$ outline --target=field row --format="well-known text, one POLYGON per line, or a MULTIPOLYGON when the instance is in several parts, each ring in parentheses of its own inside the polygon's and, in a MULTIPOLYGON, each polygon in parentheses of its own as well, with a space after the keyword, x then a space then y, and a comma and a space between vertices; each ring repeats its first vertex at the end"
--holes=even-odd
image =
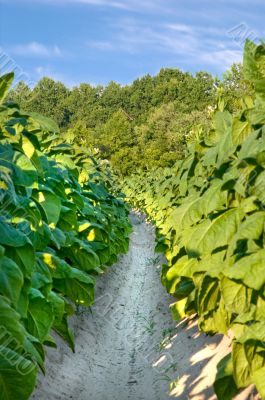
POLYGON ((265 194, 265 48, 264 44, 257 46, 247 40, 244 55, 244 69, 245 77, 254 87, 256 96, 255 103, 248 97, 242 98, 242 110, 235 116, 225 110, 225 105, 221 93, 212 123, 212 129, 190 145, 185 160, 177 162, 173 168, 150 171, 141 176, 135 175, 125 180, 123 187, 129 201, 135 206, 146 211, 152 221, 156 224, 158 237, 157 250, 165 253, 168 263, 163 269, 162 281, 169 293, 177 297, 173 310, 176 319, 198 313, 199 329, 211 335, 217 333, 227 334, 229 330, 234 336, 231 353, 220 362, 214 388, 219 399, 226 400, 230 399, 242 388, 254 383, 262 397, 265 398, 265 251, 264 246, 265 194))

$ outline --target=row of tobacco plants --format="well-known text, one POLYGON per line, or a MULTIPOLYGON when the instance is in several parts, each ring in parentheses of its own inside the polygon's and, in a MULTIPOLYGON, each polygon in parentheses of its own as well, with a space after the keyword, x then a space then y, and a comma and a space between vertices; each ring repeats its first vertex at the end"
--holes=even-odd
POLYGON ((58 129, 54 122, 40 116, 20 111, 17 104, 3 102, 14 77, 12 73, 0 77, 0 316, 0 397, 4 400, 27 400, 34 389, 38 370, 45 372, 45 346, 57 347, 52 333, 57 332, 74 351, 74 341, 73 334, 68 326, 68 319, 75 311, 76 305, 89 306, 93 304, 95 279, 108 266, 116 262, 118 254, 127 251, 130 228, 127 209, 123 201, 111 194, 110 181, 108 175, 91 155, 79 147, 60 140, 58 129))
POLYGON ((265 202, 265 44, 255 45, 247 40, 244 53, 244 68, 245 78, 253 84, 256 96, 254 102, 249 98, 242 99, 242 111, 236 115, 231 115, 225 108, 221 97, 213 117, 212 129, 195 143, 191 144, 186 158, 176 164, 174 168, 147 172, 143 175, 130 177, 124 184, 124 190, 129 200, 136 206, 146 211, 157 227, 158 236, 157 249, 164 252, 168 261, 162 272, 162 281, 169 293, 175 296, 177 300, 173 307, 175 316, 181 317, 197 314, 199 328, 208 334, 229 333, 233 336, 232 351, 219 364, 214 386, 218 399, 231 399, 241 389, 254 383, 260 394, 265 400, 265 202))

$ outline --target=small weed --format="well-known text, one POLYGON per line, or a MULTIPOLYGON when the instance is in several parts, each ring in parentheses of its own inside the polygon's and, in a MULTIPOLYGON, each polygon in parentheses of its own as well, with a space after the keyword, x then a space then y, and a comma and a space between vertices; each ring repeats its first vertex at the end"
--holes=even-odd
POLYGON ((156 379, 156 382, 162 381, 166 382, 170 382, 169 383, 170 390, 172 390, 177 387, 177 386, 179 382, 179 377, 174 380, 173 381, 171 376, 169 376, 166 372, 162 374, 156 379))
POLYGON ((160 352, 166 348, 171 342, 171 338, 174 336, 175 332, 175 328, 167 328, 162 331, 162 335, 163 339, 161 341, 158 345, 157 347, 157 351, 160 352))
POLYGON ((179 383, 179 377, 174 380, 170 382, 170 391, 171 391, 176 388, 177 388, 177 387, 179 383))
POLYGON ((151 265, 153 266, 157 266, 160 262, 160 257, 159 255, 157 256, 148 258, 147 261, 147 266, 151 265))
POLYGON ((158 351, 160 352, 166 348, 170 343, 170 338, 166 338, 162 340, 158 345, 158 351))
POLYGON ((137 318, 142 321, 144 321, 145 325, 144 323, 144 329, 150 334, 154 334, 155 328, 154 330, 156 323, 152 320, 148 320, 146 317, 139 315, 137 318))
POLYGON ((175 327, 171 327, 173 328, 169 328, 163 329, 162 334, 163 338, 166 338, 168 335, 170 339, 173 335, 174 333, 175 335, 175 327))
POLYGON ((164 372, 166 373, 171 372, 169 371, 176 372, 177 370, 177 363, 175 363, 177 362, 173 363, 167 368, 166 369, 164 372))

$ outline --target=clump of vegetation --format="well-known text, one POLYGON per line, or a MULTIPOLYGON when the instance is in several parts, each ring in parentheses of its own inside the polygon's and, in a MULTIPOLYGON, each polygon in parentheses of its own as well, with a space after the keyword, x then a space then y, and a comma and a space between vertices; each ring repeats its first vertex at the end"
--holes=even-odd
MULTIPOLYGON (((224 91, 219 92, 218 107, 214 113, 210 130, 188 146, 187 156, 181 161, 177 161, 173 168, 160 169, 146 172, 140 176, 134 175, 125 180, 123 188, 130 202, 145 211, 156 224, 158 233, 157 250, 164 252, 168 262, 163 268, 162 281, 168 292, 176 297, 174 315, 179 318, 197 313, 199 328, 209 334, 233 332, 232 351, 219 364, 214 386, 218 399, 226 400, 231 399, 241 389, 251 384, 255 384, 261 396, 265 398, 264 378, 265 374, 265 254, 264 245, 265 199, 264 195, 265 157, 265 44, 257 45, 247 40, 244 55, 244 75, 249 87, 255 89, 255 103, 249 93, 240 99, 241 109, 233 114, 225 108, 224 91)), ((233 105, 231 111, 236 111, 233 105)))
POLYGON ((68 326, 68 319, 75 311, 75 305, 89 306, 93 304, 95 280, 107 267, 115 262, 119 253, 126 253, 128 246, 128 237, 131 228, 128 218, 128 210, 122 199, 113 195, 112 184, 106 167, 96 160, 89 151, 60 139, 59 129, 54 121, 31 112, 22 112, 16 103, 3 103, 13 79, 13 73, 0 77, 0 205, 1 209, 0 224, 0 313, 1 317, 0 336, 0 384, 1 400, 27 400, 34 388, 38 369, 45 372, 45 346, 57 347, 51 332, 56 331, 74 351, 74 337, 68 326))

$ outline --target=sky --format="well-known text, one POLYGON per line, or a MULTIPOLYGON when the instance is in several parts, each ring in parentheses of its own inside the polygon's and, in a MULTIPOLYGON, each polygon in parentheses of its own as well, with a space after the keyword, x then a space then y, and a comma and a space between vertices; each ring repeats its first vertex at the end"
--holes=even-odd
POLYGON ((193 73, 202 70, 221 76, 233 62, 241 62, 244 40, 248 38, 258 41, 265 38, 264 18, 265 14, 265 4, 264 0, 141 0, 0 0, 0 71, 5 72, 10 69, 15 69, 17 80, 23 79, 32 87, 42 76, 48 76, 61 81, 70 87, 77 85, 81 82, 96 84, 107 84, 111 79, 124 85, 145 74, 155 75, 162 67, 174 67, 193 73))

